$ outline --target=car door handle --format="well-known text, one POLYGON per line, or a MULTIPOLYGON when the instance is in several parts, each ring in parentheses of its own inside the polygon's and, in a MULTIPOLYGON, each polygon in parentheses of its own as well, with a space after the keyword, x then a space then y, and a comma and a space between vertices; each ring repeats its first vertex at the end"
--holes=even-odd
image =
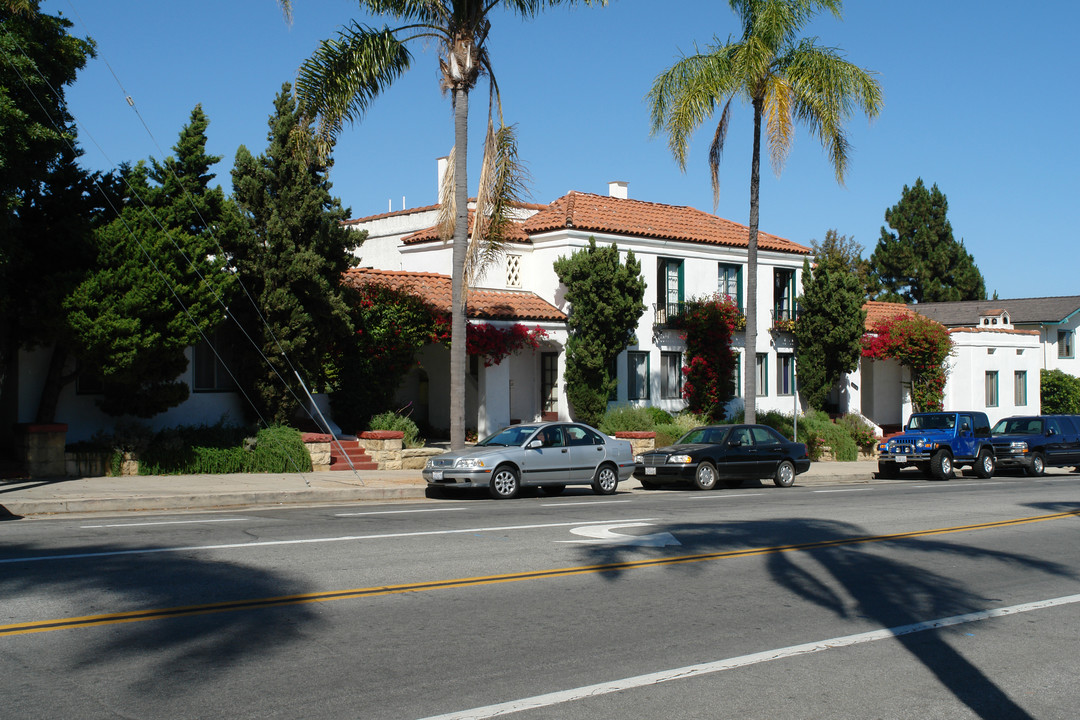
POLYGON ((561 453, 565 454, 566 453, 569 451, 565 448, 563 448, 562 450, 561 448, 561 453))

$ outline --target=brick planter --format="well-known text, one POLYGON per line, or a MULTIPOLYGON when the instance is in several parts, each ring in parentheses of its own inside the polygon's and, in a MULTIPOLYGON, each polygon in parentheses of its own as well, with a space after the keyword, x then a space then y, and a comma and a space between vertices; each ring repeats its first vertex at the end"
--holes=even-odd
POLYGON ((652 451, 656 446, 656 433, 653 431, 619 431, 614 434, 617 439, 621 439, 630 440, 632 447, 632 451, 634 455, 652 451))

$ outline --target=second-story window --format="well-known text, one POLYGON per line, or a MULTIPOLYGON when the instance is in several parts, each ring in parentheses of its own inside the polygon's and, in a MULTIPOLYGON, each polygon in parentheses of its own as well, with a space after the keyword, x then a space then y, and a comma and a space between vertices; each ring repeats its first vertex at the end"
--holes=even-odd
POLYGON ((775 269, 774 274, 774 289, 773 320, 794 320, 795 275, 795 271, 788 269, 775 269))
POLYGON ((658 314, 662 322, 667 322, 668 318, 677 317, 681 312, 683 300, 683 263, 682 259, 658 258, 657 296, 658 314))
POLYGON ((1057 334, 1058 340, 1058 358, 1074 358, 1074 332, 1070 330, 1063 331, 1059 330, 1057 334))
POLYGON ((742 291, 741 287, 742 271, 742 266, 737 264, 730 264, 720 263, 718 269, 718 294, 722 297, 729 297, 741 310, 742 306, 742 291))

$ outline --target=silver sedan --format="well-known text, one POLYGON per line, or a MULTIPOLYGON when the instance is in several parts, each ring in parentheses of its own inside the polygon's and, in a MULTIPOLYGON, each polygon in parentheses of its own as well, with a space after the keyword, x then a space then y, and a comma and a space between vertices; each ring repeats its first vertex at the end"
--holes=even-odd
POLYGON ((451 452, 429 459, 423 471, 428 487, 488 488, 492 496, 499 499, 515 497, 523 486, 539 486, 549 495, 561 493, 569 484, 590 484, 596 494, 609 495, 614 493, 619 482, 629 478, 635 467, 630 441, 610 437, 585 424, 565 422, 544 422, 513 425, 499 431, 470 448, 456 452, 451 452))

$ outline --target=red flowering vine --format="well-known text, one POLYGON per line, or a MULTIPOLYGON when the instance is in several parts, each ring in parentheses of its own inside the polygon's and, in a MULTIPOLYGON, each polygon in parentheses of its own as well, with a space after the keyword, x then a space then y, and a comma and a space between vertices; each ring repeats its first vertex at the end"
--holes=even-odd
POLYGON ((691 411, 706 416, 713 422, 724 418, 724 407, 734 395, 734 375, 736 356, 731 347, 731 336, 742 318, 739 309, 730 298, 713 295, 702 299, 693 299, 686 303, 684 311, 679 317, 672 320, 671 325, 683 332, 686 343, 683 394, 691 411))
POLYGON ((548 333, 537 325, 531 329, 517 323, 505 329, 488 324, 468 324, 466 334, 467 354, 483 356, 485 368, 500 364, 506 357, 527 347, 537 349, 541 341, 548 337, 548 333))
POLYGON ((878 322, 863 339, 862 356, 874 359, 892 359, 909 368, 912 376, 912 402, 916 411, 942 410, 946 377, 945 363, 952 350, 953 345, 947 329, 940 324, 920 315, 898 314, 878 322))

